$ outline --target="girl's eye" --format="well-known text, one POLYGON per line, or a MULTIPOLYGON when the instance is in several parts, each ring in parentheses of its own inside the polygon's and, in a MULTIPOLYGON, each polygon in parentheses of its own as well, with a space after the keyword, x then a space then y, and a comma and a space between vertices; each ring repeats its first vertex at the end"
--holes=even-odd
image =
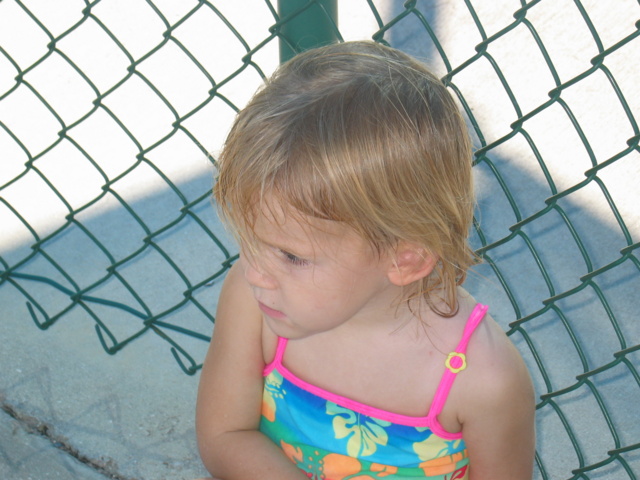
POLYGON ((308 260, 303 259, 295 255, 283 250, 280 250, 280 252, 286 261, 291 264, 297 266, 305 266, 309 264, 308 260))

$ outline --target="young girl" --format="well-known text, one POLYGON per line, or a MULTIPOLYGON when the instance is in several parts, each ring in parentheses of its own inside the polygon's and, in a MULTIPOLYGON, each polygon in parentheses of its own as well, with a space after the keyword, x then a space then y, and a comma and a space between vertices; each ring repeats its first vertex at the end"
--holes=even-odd
POLYGON ((241 257, 228 274, 221 293, 212 343, 202 370, 197 408, 197 433, 201 457, 209 472, 218 479, 451 479, 498 480, 531 479, 534 453, 534 397, 530 379, 519 354, 486 309, 460 287, 475 258, 467 243, 473 208, 470 143, 462 117, 444 86, 418 62, 398 51, 370 42, 350 42, 316 49, 299 55, 280 68, 238 116, 222 152, 214 195, 223 218, 231 225, 241 245, 241 257))

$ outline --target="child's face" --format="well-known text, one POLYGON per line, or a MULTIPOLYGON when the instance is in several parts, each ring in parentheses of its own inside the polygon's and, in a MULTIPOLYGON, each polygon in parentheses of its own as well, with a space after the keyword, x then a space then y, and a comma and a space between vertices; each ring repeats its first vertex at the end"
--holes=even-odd
POLYGON ((350 321, 362 320, 370 323, 387 318, 395 309, 394 302, 400 293, 399 288, 389 281, 387 274, 393 263, 389 255, 377 255, 366 241, 354 232, 341 224, 324 220, 312 219, 308 222, 299 222, 276 205, 258 216, 255 226, 258 247, 250 253, 246 248, 241 253, 240 261, 249 284, 270 328, 278 335, 288 338, 302 338, 336 328, 350 321))

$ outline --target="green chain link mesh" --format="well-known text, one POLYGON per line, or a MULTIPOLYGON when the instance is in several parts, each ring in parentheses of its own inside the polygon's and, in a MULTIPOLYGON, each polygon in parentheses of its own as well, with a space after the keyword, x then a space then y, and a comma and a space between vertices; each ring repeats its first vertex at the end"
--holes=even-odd
MULTIPOLYGON (((43 331, 79 308, 94 325, 101 346, 112 355, 142 335, 153 334, 167 343, 180 367, 189 375, 198 371, 210 335, 219 282, 235 257, 236 249, 220 227, 210 200, 214 146, 219 149, 232 118, 275 65, 280 29, 292 16, 279 20, 274 1, 252 1, 250 14, 263 22, 248 23, 223 2, 153 0, 79 0, 63 15, 55 2, 0 0, 0 285, 24 299, 24 310, 43 331)), ((350 0, 365 7, 375 27, 367 36, 426 58, 456 95, 475 135, 479 206, 473 241, 485 261, 468 282, 472 293, 500 300, 491 302, 494 315, 526 357, 539 393, 537 478, 638 478, 640 459, 639 293, 640 288, 638 189, 630 186, 640 170, 638 112, 640 9, 637 1, 521 0, 439 2, 350 0), (563 36, 568 13, 583 31, 578 37, 563 36), (455 10, 448 31, 441 26, 451 9, 455 10), (615 28, 601 27, 603 14, 615 28), (527 77, 524 86, 513 79, 527 77)))

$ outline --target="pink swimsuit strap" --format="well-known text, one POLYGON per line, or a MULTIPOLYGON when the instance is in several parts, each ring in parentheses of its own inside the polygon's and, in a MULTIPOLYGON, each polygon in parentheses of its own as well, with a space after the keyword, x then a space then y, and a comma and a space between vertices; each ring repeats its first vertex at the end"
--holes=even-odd
POLYGON ((455 351, 450 353, 445 362, 445 370, 439 384, 427 417, 435 418, 442 412, 452 386, 457 374, 466 368, 466 350, 471 336, 478 326, 484 317, 488 309, 487 305, 477 304, 468 319, 461 339, 455 351))
POLYGON ((263 372, 264 376, 268 375, 273 369, 279 366, 282 366, 282 359, 288 343, 288 339, 284 337, 278 337, 277 347, 274 359, 266 366, 263 372))

